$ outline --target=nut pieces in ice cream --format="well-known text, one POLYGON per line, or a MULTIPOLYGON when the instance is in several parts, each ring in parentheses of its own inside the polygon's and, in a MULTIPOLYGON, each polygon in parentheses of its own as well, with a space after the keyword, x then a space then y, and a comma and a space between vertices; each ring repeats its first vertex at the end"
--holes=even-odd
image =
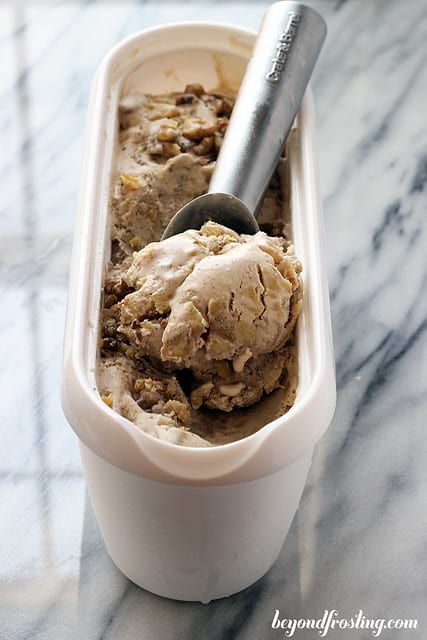
POLYGON ((185 370, 193 408, 205 407, 227 411, 252 404, 279 385, 286 356, 283 349, 291 335, 300 308, 301 298, 300 264, 294 254, 292 246, 284 247, 283 241, 260 232, 253 236, 242 235, 213 222, 207 222, 200 231, 190 230, 162 241, 150 244, 134 255, 133 261, 124 278, 128 287, 134 290, 120 302, 120 322, 118 331, 126 336, 139 358, 148 357, 162 370, 168 372, 185 370))
POLYGON ((247 238, 217 225, 207 224, 201 232, 191 231, 161 243, 157 242, 174 213, 190 200, 206 192, 234 103, 232 93, 206 92, 199 83, 187 85, 183 92, 160 95, 135 94, 122 96, 119 106, 119 124, 115 178, 111 201, 111 254, 105 277, 101 321, 100 355, 97 376, 98 389, 105 404, 154 437, 187 446, 206 446, 230 442, 247 436, 290 408, 293 404, 297 383, 297 356, 293 329, 301 304, 300 266, 289 240, 289 182, 286 156, 281 159, 262 203, 258 221, 263 233, 247 238))

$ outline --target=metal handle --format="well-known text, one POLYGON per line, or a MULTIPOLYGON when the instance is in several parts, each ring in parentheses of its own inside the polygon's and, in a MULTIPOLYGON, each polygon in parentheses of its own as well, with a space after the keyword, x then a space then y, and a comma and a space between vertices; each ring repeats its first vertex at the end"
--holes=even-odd
POLYGON ((251 212, 256 215, 266 189, 282 152, 287 137, 301 102, 315 63, 326 35, 326 25, 322 17, 313 9, 297 2, 284 2, 274 3, 265 14, 254 49, 246 71, 216 164, 209 188, 209 193, 226 193, 234 195, 244 202, 251 212))

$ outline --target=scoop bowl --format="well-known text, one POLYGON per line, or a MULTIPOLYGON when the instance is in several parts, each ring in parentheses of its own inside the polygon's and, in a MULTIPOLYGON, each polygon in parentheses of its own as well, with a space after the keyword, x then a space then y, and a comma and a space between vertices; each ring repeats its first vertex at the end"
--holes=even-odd
POLYGON ((232 194, 222 193, 207 193, 196 198, 182 207, 169 224, 161 239, 183 232, 188 229, 200 229, 206 221, 212 220, 234 230, 238 233, 243 234, 253 234, 260 230, 253 215, 242 201, 232 194))

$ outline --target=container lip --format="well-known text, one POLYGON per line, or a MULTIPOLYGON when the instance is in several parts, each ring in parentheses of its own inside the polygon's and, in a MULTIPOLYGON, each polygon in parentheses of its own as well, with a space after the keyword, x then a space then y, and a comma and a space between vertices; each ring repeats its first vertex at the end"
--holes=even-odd
POLYGON ((152 26, 138 30, 122 39, 110 48, 103 60, 115 56, 117 52, 134 41, 136 41, 142 36, 145 38, 171 30, 191 29, 200 28, 211 28, 223 31, 227 30, 234 33, 241 33, 252 37, 256 36, 257 31, 248 27, 239 26, 232 23, 213 20, 179 20, 152 26))
MULTIPOLYGON (((64 368, 62 390, 63 407, 69 421, 79 438, 97 454, 119 467, 136 474, 173 481, 193 483, 203 481, 235 482, 266 475, 291 462, 313 446, 326 429, 332 417, 335 401, 335 383, 326 342, 322 339, 310 385, 301 399, 285 414, 272 421, 253 434, 235 442, 203 448, 186 447, 157 439, 107 407, 91 384, 84 357, 85 329, 83 314, 78 315, 75 300, 68 315, 64 347, 64 368), (135 445, 135 458, 140 457, 143 469, 139 470, 135 459, 115 457, 107 452, 98 438, 93 436, 92 422, 105 421, 123 430, 135 445), (325 380, 329 386, 327 402, 322 414, 318 416, 322 424, 316 428, 310 427, 307 415, 309 406, 325 388, 325 380), (302 425, 306 426, 302 443, 291 451, 283 451, 288 435, 295 441, 295 434, 302 425), (258 465, 253 462, 256 451, 266 458, 275 458, 274 467, 267 472, 260 468, 269 464, 258 465), (82 427, 78 394, 85 397, 84 407, 87 413, 82 427), (226 458, 224 464, 214 465, 220 457, 226 458), (166 469, 171 458, 176 460, 166 469), (160 453, 160 463, 154 459, 160 453), (288 428, 295 421, 294 430, 288 428), (280 450, 272 452, 272 445, 280 450)), ((152 27, 136 32, 115 45, 104 58, 96 74, 92 94, 91 116, 102 112, 101 99, 109 95, 108 77, 114 64, 126 49, 151 37, 173 31, 208 28, 228 34, 246 37, 252 44, 256 31, 230 24, 210 21, 181 21, 152 27)), ((72 270, 84 281, 79 283, 84 295, 89 296, 90 255, 90 237, 83 238, 81 229, 76 228, 73 251, 75 255, 72 270)), ((312 90, 308 89, 301 110, 303 135, 310 137, 314 132, 308 130, 312 116, 312 90)), ((89 226, 94 213, 94 205, 86 201, 95 194, 89 178, 81 188, 82 200, 80 206, 88 209, 85 224, 89 226)), ((323 271, 322 294, 317 302, 324 314, 329 314, 328 303, 325 299, 325 275, 323 271)), ((87 143, 86 151, 92 172, 102 170, 87 143)), ((316 216, 320 216, 316 177, 311 175, 312 188, 317 207, 316 216)), ((100 138, 101 131, 89 130, 89 139, 93 144, 100 138)), ((215 43, 206 38, 203 49, 215 51, 215 43)), ((155 56, 148 56, 141 61, 134 55, 134 67, 155 56)), ((179 49, 172 40, 166 53, 179 49)))
MULTIPOLYGON (((255 29, 233 25, 232 23, 207 20, 183 20, 156 25, 139 30, 122 39, 111 48, 105 55, 98 68, 97 75, 101 75, 105 68, 109 66, 122 51, 131 45, 136 43, 142 38, 146 40, 157 35, 163 35, 169 31, 173 31, 205 29, 210 29, 223 32, 228 31, 232 34, 238 34, 246 37, 251 41, 251 46, 257 33, 255 29)), ((209 44, 206 43, 206 50, 215 48, 213 43, 209 44)), ((186 49, 200 48, 200 44, 193 47, 190 42, 186 49)), ((176 49, 172 40, 168 51, 176 49)))

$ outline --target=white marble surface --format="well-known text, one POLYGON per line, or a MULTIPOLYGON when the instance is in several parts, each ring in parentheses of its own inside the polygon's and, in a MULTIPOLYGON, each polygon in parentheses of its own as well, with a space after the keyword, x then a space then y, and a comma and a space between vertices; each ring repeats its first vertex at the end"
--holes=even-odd
MULTIPOLYGON (((311 0, 328 21, 329 35, 313 80, 318 122, 318 142, 337 368, 338 402, 334 422, 318 446, 302 503, 276 565, 256 585, 233 597, 206 605, 173 602, 148 594, 125 579, 109 561, 88 501, 75 438, 62 415, 58 394, 68 269, 82 149, 82 134, 90 83, 97 66, 109 47, 126 35, 148 26, 183 19, 213 19, 257 28, 267 2, 147 2, 4 2, 0 4, 0 129, 1 133, 0 250, 2 393, 0 448, 0 639, 111 640, 270 639, 286 637, 270 625, 276 608, 284 617, 318 618, 329 608, 349 617, 359 610, 374 618, 418 618, 417 631, 382 631, 386 640, 424 640, 427 636, 427 223, 427 0, 311 0)), ((371 638, 369 632, 349 630, 329 633, 328 638, 371 638)), ((307 640, 318 636, 315 632, 299 630, 294 637, 307 640)))

